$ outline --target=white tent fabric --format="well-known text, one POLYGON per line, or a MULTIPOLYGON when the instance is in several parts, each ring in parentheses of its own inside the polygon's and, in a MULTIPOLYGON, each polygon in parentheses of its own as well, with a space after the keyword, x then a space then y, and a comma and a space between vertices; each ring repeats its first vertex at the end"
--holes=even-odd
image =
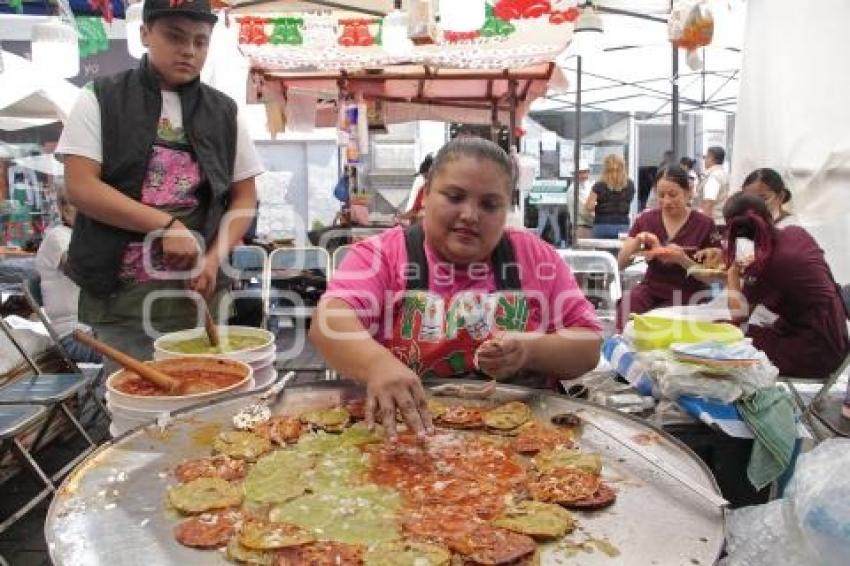
POLYGON ((850 235, 850 106, 850 75, 847 71, 846 55, 850 50, 850 38, 845 29, 850 19, 850 4, 845 0, 823 0, 817 3, 802 3, 792 0, 750 0, 734 144, 734 157, 732 165, 732 187, 738 187, 749 172, 758 167, 772 167, 783 175, 790 187, 794 212, 824 248, 836 279, 841 283, 850 283, 850 258, 846 251, 850 235))
MULTIPOLYGON (((589 110, 604 110, 620 112, 646 112, 662 115, 670 113, 672 61, 672 51, 666 23, 604 12, 605 8, 622 9, 663 20, 668 16, 670 3, 653 0, 600 0, 594 4, 600 9, 604 24, 603 53, 582 60, 582 106, 589 110)), ((684 112, 700 108, 734 111, 737 87, 745 8, 740 0, 709 1, 715 20, 715 33, 712 45, 699 51, 705 61, 702 69, 695 71, 687 67, 687 53, 679 49, 679 75, 680 111, 684 112)), ((575 90, 537 103, 531 110, 568 109, 575 105, 575 90)), ((559 59, 571 86, 575 88, 576 59, 570 48, 559 59)))
POLYGON ((74 104, 80 89, 68 81, 55 77, 51 77, 37 69, 30 61, 9 52, 3 51, 4 70, 0 75, 0 126, 4 129, 19 129, 66 119, 74 104))

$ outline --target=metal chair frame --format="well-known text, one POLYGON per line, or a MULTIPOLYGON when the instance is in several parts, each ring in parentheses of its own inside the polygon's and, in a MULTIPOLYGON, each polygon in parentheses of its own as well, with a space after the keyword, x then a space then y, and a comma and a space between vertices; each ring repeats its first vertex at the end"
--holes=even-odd
POLYGON ((260 287, 260 297, 262 308, 262 316, 261 327, 268 329, 269 289, 269 255, 264 247, 253 245, 235 246, 231 253, 230 260, 231 267, 236 273, 238 281, 243 282, 258 279, 260 287), (260 262, 256 262, 257 258, 262 258, 260 262))
POLYGON ((0 411, 13 407, 17 408, 38 406, 41 410, 38 414, 15 427, 15 434, 9 432, 5 433, 0 448, 0 458, 10 449, 45 486, 36 496, 0 524, 1 533, 46 497, 56 492, 57 487, 56 483, 97 448, 97 444, 89 435, 70 409, 67 404, 81 389, 87 386, 87 381, 81 373, 63 374, 43 374, 33 358, 15 337, 12 329, 4 319, 0 316, 0 328, 33 371, 33 375, 19 377, 0 387, 0 411), (37 462, 34 457, 56 417, 62 414, 87 442, 87 447, 79 454, 52 475, 48 475, 37 462), (23 430, 44 412, 48 413, 28 450, 15 438, 16 434, 23 430), (55 380, 60 384, 59 388, 53 387, 44 388, 45 381, 55 380))
MULTIPOLYGON (((51 341, 67 365, 71 368, 72 372, 82 375, 80 368, 70 356, 62 344, 60 338, 53 327, 45 310, 40 285, 41 277, 39 275, 22 280, 22 287, 25 299, 31 309, 36 315, 47 331, 51 341)), ((103 376, 103 369, 101 368, 96 377, 88 382, 87 393, 95 405, 95 412, 92 416, 91 422, 95 422, 99 413, 108 418, 109 414, 106 407, 97 395, 96 390, 103 376)), ((32 369, 37 372, 37 368, 32 369)))
MULTIPOLYGON (((326 279, 330 278, 332 269, 331 256, 325 248, 309 246, 308 247, 286 248, 280 248, 273 250, 269 256, 268 282, 269 296, 269 324, 272 325, 272 319, 285 318, 303 321, 306 330, 306 323, 313 317, 314 307, 275 307, 272 289, 276 270, 290 269, 295 270, 305 270, 318 269, 323 273, 326 279)), ((320 367, 294 367, 289 364, 279 369, 301 372, 324 372, 326 380, 333 379, 335 374, 324 365, 320 367)), ((298 325, 293 323, 293 329, 298 332, 298 325)))
POLYGON ((616 318, 617 301, 622 297, 622 285, 620 273, 616 258, 607 251, 600 251, 565 249, 556 250, 561 257, 570 267, 573 274, 580 283, 584 276, 604 276, 603 288, 607 289, 606 296, 601 297, 591 289, 583 288, 584 293, 589 296, 603 298, 607 304, 605 315, 616 318))

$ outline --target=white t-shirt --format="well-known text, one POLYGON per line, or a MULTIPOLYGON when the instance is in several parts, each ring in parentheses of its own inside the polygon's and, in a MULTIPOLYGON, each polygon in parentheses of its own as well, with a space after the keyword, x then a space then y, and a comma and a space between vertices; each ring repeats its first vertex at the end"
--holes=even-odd
MULTIPOLYGON (((65 125, 56 150, 57 155, 77 155, 102 163, 101 117, 99 103, 90 85, 82 90, 65 125)), ((237 133, 235 161, 232 181, 236 182, 259 175, 264 171, 244 120, 240 112, 237 116, 237 133)), ((168 122, 173 130, 182 130, 182 110, 178 93, 173 91, 162 91, 162 109, 160 123, 168 122)))
POLYGON ((72 231, 70 227, 63 225, 58 225, 48 229, 36 254, 35 265, 41 277, 41 291, 47 316, 57 334, 61 337, 68 335, 79 326, 77 315, 78 309, 79 289, 76 284, 63 273, 59 268, 63 254, 67 252, 71 237, 72 231))

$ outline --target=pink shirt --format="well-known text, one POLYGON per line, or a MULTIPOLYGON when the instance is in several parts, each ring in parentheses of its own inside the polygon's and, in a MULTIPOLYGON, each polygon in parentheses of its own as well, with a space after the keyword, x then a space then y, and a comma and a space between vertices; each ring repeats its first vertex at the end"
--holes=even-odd
MULTIPOLYGON (((403 228, 397 227, 363 241, 353 246, 334 273, 324 296, 342 299, 357 312, 361 322, 379 342, 386 344, 392 331, 394 312, 401 303, 406 286, 405 273, 407 258, 403 228)), ((506 228, 506 232, 513 246, 523 292, 528 299, 529 309, 528 329, 550 333, 563 328, 578 327, 601 331, 601 327, 592 306, 583 295, 566 263, 553 248, 528 231, 506 228)), ((495 279, 490 262, 459 267, 440 261, 434 250, 426 242, 425 251, 429 266, 429 292, 448 298, 458 293, 468 291, 491 293, 496 291, 495 279)))

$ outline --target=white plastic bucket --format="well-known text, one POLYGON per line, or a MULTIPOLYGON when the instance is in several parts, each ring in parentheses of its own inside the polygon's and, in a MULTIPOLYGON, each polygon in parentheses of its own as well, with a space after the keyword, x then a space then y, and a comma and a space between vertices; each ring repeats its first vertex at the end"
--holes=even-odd
POLYGON ((168 345, 177 342, 199 338, 205 336, 205 328, 195 328, 169 333, 162 336, 154 342, 154 359, 158 360, 176 357, 202 357, 217 356, 249 363, 265 359, 270 356, 274 356, 276 347, 274 335, 269 331, 259 328, 243 326, 220 326, 219 335, 222 341, 226 340, 228 335, 255 336, 264 340, 261 345, 241 350, 219 354, 187 354, 165 349, 168 345))
POLYGON ((168 374, 168 367, 181 367, 185 368, 186 364, 199 363, 212 363, 216 366, 240 372, 244 377, 232 385, 213 391, 184 395, 150 396, 128 394, 117 389, 114 385, 118 378, 125 370, 119 370, 109 376, 106 381, 106 388, 113 402, 127 409, 160 411, 165 410, 169 411, 208 401, 217 397, 242 390, 253 385, 253 368, 245 362, 212 357, 206 357, 174 358, 152 362, 148 362, 168 374))
POLYGON ((274 381, 278 374, 273 364, 271 364, 262 368, 255 368, 254 373, 255 388, 265 387, 274 381))

